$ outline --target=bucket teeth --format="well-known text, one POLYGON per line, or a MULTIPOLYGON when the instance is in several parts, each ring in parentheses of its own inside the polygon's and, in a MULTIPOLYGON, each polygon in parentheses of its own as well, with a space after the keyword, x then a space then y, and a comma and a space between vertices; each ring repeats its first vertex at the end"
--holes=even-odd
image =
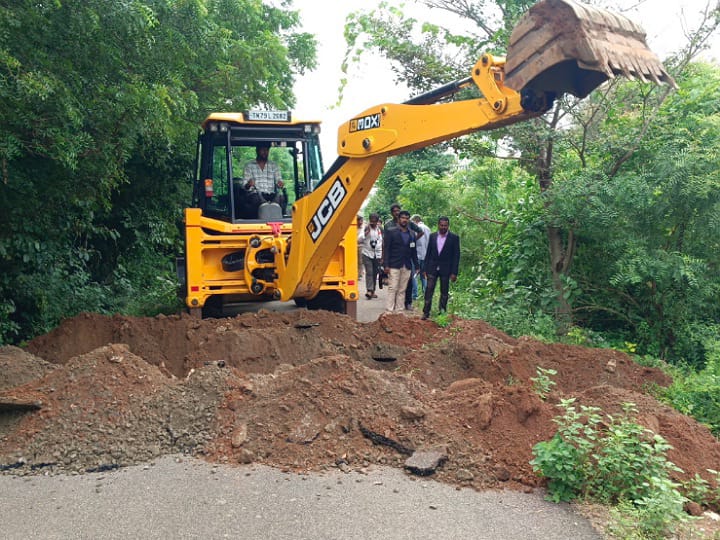
POLYGON ((675 83, 658 58, 647 46, 643 29, 622 15, 577 3, 572 0, 543 0, 529 9, 516 26, 511 35, 505 66, 505 84, 516 90, 530 90, 536 93, 549 93, 557 95, 570 93, 580 98, 587 96, 592 90, 608 79, 618 76, 659 84, 665 83, 675 87, 675 83))

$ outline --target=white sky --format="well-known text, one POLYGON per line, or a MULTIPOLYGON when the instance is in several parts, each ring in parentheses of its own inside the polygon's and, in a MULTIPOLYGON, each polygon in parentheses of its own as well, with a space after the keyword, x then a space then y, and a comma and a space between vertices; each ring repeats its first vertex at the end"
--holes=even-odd
MULTIPOLYGON (((369 11, 379 4, 379 0, 293 0, 294 8, 300 11, 304 31, 315 34, 318 44, 318 68, 297 80, 295 90, 298 101, 293 113, 297 118, 319 120, 324 123, 321 137, 325 168, 331 165, 336 157, 337 128, 342 123, 368 108, 383 103, 397 103, 410 98, 410 91, 396 84, 386 61, 369 55, 360 66, 354 66, 345 88, 343 102, 337 107, 333 107, 338 99, 338 89, 343 75, 340 68, 346 47, 343 34, 346 15, 357 10, 369 11)), ((682 45, 684 32, 693 28, 707 2, 717 2, 717 0, 684 0, 678 3, 665 0, 636 0, 628 3, 639 7, 623 13, 646 30, 648 46, 662 58, 682 45)), ((405 5, 404 11, 419 21, 430 20, 439 24, 454 24, 452 16, 439 10, 432 10, 422 7, 414 0, 389 0, 396 5, 405 5)), ((709 57, 720 60, 720 36, 715 35, 709 57)))

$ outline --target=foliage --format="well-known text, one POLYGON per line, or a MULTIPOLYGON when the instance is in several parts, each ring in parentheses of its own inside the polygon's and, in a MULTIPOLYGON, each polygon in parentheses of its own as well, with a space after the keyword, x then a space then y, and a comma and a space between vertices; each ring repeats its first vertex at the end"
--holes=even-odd
POLYGON ((683 490, 689 499, 704 505, 716 508, 720 505, 720 472, 712 469, 705 469, 712 476, 714 483, 714 487, 706 480, 697 473, 690 480, 683 482, 683 490))
POLYGON ((644 428, 633 421, 634 404, 623 405, 624 413, 618 417, 600 414, 600 408, 584 406, 576 407, 574 398, 561 400, 560 406, 564 414, 553 419, 560 428, 551 440, 538 443, 533 449, 534 458, 532 464, 536 470, 549 480, 550 497, 557 502, 582 496, 606 503, 616 503, 621 500, 638 500, 649 495, 659 480, 666 479, 670 470, 679 470, 664 457, 669 447, 662 437, 648 433, 644 428))
POLYGON ((453 299, 453 306, 465 316, 483 319, 513 335, 530 335, 552 338, 555 329, 552 317, 555 296, 550 289, 546 266, 547 251, 543 241, 544 231, 540 217, 542 210, 542 200, 534 194, 532 179, 513 162, 494 159, 475 163, 460 173, 468 186, 460 203, 458 231, 462 239, 462 285, 457 287, 453 299))
POLYGON ((455 163, 453 156, 449 155, 439 146, 435 146, 394 157, 391 157, 376 182, 376 190, 367 205, 366 215, 375 212, 386 220, 390 218, 389 208, 394 203, 399 203, 413 213, 417 212, 426 215, 428 210, 434 206, 427 200, 420 200, 415 196, 425 197, 431 194, 436 199, 448 194, 445 188, 439 194, 430 193, 426 182, 436 179, 435 185, 441 187, 444 181, 442 179, 454 169, 455 163), (422 178, 423 182, 414 183, 422 178))
POLYGON ((453 14, 460 19, 470 20, 476 26, 468 34, 458 34, 431 21, 421 23, 403 13, 402 6, 397 7, 381 1, 378 8, 369 12, 359 11, 349 16, 345 28, 347 47, 342 69, 347 72, 351 64, 358 62, 362 55, 374 50, 389 60, 398 80, 419 91, 424 92, 449 81, 466 77, 469 69, 484 51, 504 55, 510 32, 519 17, 535 0, 500 0, 489 6, 472 2, 450 2, 434 0, 423 0, 423 4, 432 10, 436 8, 453 14))
POLYGON ((608 526, 608 532, 616 538, 621 538, 625 540, 660 540, 676 536, 692 518, 683 510, 684 497, 679 494, 674 483, 665 478, 659 480, 653 487, 655 488, 651 494, 635 501, 622 500, 610 512, 610 522, 608 526))
POLYGON ((11 341, 15 340, 17 338, 19 331, 19 325, 10 319, 10 315, 15 312, 15 303, 11 300, 0 300, 0 342, 11 341))
POLYGON ((21 341, 51 328, 62 319, 83 310, 104 312, 169 309, 172 274, 170 262, 181 246, 180 230, 181 210, 189 200, 189 179, 198 123, 211 111, 262 105, 277 107, 292 106, 294 76, 315 65, 315 43, 311 36, 293 31, 299 23, 298 15, 259 2, 192 0, 141 0, 118 2, 68 0, 44 3, 14 2, 0 9, 0 198, 4 202, 0 218, 0 297, 4 298, 0 311, 0 343, 21 341))
POLYGON ((671 371, 673 382, 670 386, 660 391, 660 397, 682 413, 693 417, 700 422, 708 426, 715 436, 720 436, 720 341, 717 337, 717 329, 714 337, 707 342, 708 356, 707 363, 703 369, 697 370, 689 366, 675 366, 671 371))
POLYGON ((536 366, 536 377, 530 379, 533 384, 533 389, 543 401, 547 398, 550 392, 556 384, 551 377, 557 375, 557 371, 550 368, 544 368, 540 366, 536 366))
POLYGON ((646 538, 660 538, 678 524, 687 519, 683 506, 687 499, 679 491, 679 486, 670 479, 669 472, 680 470, 665 458, 670 447, 661 436, 652 434, 633 420, 634 404, 624 404, 622 416, 603 415, 597 407, 580 406, 578 410, 572 397, 559 402, 564 414, 554 418, 559 430, 550 440, 538 443, 533 448, 534 458, 531 462, 535 470, 548 479, 549 497, 556 502, 567 501, 580 497, 604 503, 617 505, 622 518, 631 515, 635 517, 635 524, 646 538))
MULTIPOLYGON (((548 220, 575 229, 578 240, 573 274, 580 287, 574 301, 576 322, 596 330, 625 332, 626 340, 637 343, 638 352, 656 355, 674 362, 685 362, 701 368, 706 352, 703 344, 720 315, 717 300, 719 283, 717 279, 720 192, 716 175, 720 121, 720 70, 715 66, 691 63, 680 81, 681 89, 666 99, 642 145, 614 177, 602 173, 603 161, 579 171, 570 168, 560 174, 549 194, 548 220)), ((641 86, 627 84, 614 87, 615 95, 601 128, 607 135, 590 145, 599 158, 623 151, 633 138, 647 105, 641 86)))
POLYGON ((442 312, 437 314, 433 317, 433 321, 435 321, 438 326, 445 328, 449 326, 452 321, 452 317, 446 312, 442 312))

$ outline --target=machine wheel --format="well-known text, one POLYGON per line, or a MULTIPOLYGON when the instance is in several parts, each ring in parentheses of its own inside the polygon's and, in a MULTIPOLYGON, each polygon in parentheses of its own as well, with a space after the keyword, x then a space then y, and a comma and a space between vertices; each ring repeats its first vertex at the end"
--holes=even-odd
POLYGON ((342 313, 346 313, 346 303, 344 299, 338 291, 333 291, 328 290, 324 291, 320 291, 316 297, 307 301, 307 305, 308 309, 321 309, 334 312, 342 313))
POLYGON ((222 297, 219 295, 215 295, 217 296, 212 296, 207 299, 202 309, 202 318, 224 318, 222 297))

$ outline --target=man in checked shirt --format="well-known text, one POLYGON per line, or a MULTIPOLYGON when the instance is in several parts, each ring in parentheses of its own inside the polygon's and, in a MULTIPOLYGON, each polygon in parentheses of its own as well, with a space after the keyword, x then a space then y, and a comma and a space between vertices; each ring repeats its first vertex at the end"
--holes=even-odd
POLYGON ((286 213, 287 197, 285 188, 278 165, 268 159, 270 146, 270 142, 256 144, 256 160, 247 163, 244 170, 244 179, 246 183, 246 188, 255 187, 262 197, 265 202, 275 202, 279 204, 282 210, 284 216, 286 213))

